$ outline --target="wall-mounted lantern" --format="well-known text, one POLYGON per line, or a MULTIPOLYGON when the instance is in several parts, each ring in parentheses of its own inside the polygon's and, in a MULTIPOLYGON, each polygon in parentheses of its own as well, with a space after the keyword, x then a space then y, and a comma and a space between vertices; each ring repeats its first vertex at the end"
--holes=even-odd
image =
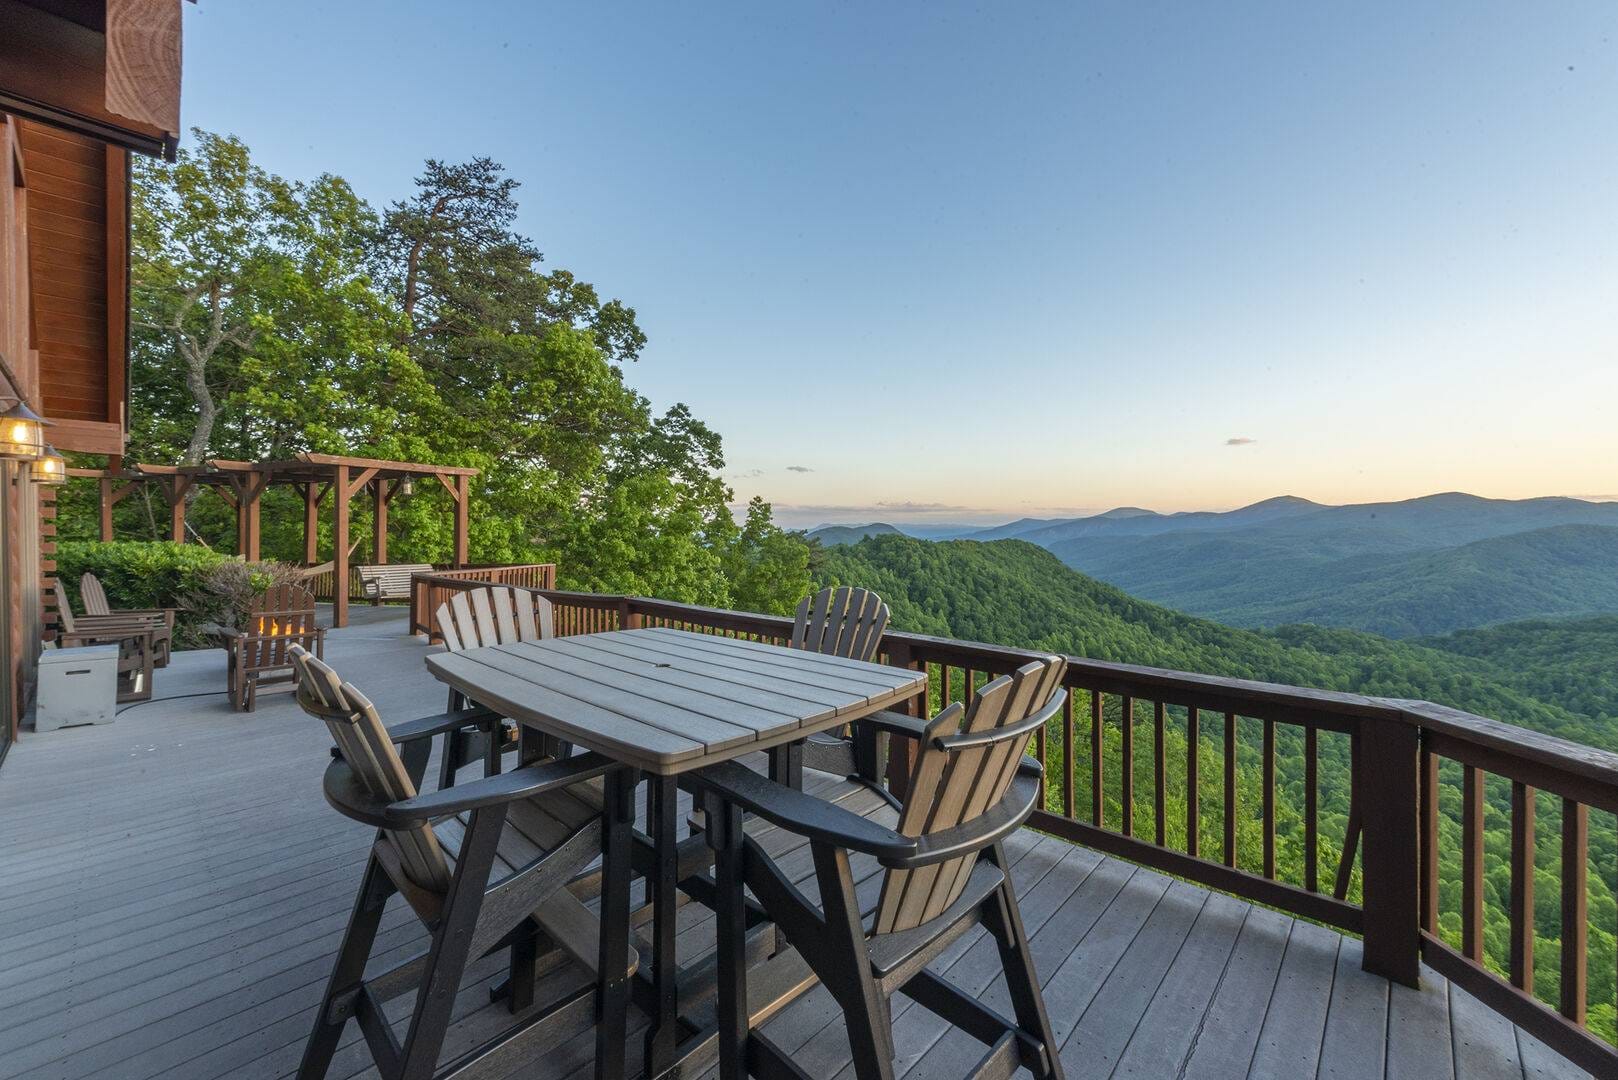
POLYGON ((34 459, 30 467, 32 479, 37 483, 53 485, 61 485, 67 481, 66 462, 64 457, 49 444, 44 444, 42 455, 34 459))
POLYGON ((43 428, 48 422, 33 412, 20 398, 12 407, 0 414, 0 458, 19 460, 32 460, 38 458, 44 450, 43 428))

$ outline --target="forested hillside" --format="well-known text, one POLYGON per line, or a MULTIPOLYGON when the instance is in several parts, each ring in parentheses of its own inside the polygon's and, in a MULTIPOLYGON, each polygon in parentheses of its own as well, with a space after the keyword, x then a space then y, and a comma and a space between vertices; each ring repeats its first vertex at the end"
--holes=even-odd
POLYGON ((872 523, 863 525, 827 525, 811 530, 806 534, 808 539, 829 546, 835 546, 854 543, 869 536, 899 534, 900 530, 891 525, 883 523, 872 523))
MULTIPOLYGON (((930 543, 886 535, 820 553, 816 581, 870 586, 889 602, 897 629, 1075 654, 1100 659, 1393 697, 1426 699, 1617 751, 1611 704, 1618 689, 1611 674, 1618 619, 1503 627, 1419 642, 1393 640, 1362 632, 1299 625, 1266 632, 1232 628, 1144 602, 1071 570, 1042 548, 1020 541, 930 543), (1559 651, 1571 656, 1571 672, 1561 670, 1559 651)), ((1591 816, 1590 971, 1592 1028, 1613 1037, 1614 902, 1610 884, 1618 877, 1618 839, 1610 816, 1591 816)), ((1509 827, 1507 786, 1495 782, 1486 789, 1487 960, 1499 971, 1506 964, 1509 827)), ((1281 879, 1302 882, 1302 746, 1296 728, 1278 727, 1277 862, 1281 879)), ((1321 867, 1334 867, 1346 823, 1348 746, 1340 736, 1321 736, 1321 867)), ((1446 935, 1459 940, 1459 772, 1446 769, 1441 797, 1441 921, 1446 935)), ((1262 790, 1256 762, 1259 725, 1240 725, 1238 864, 1256 870, 1262 790)), ((1184 845, 1186 729, 1183 711, 1170 708, 1166 758, 1169 844, 1184 845)), ((1556 1000, 1560 908, 1548 899, 1537 908, 1536 992, 1546 1001, 1556 1000)), ((1545 897, 1554 897, 1560 806, 1542 797, 1537 877, 1545 897)), ((1134 726, 1137 793, 1153 791, 1150 710, 1138 703, 1134 726)), ((1222 830, 1221 787, 1205 779, 1200 790, 1202 850, 1217 852, 1222 830)), ((1204 778, 1219 776, 1223 720, 1205 717, 1197 755, 1204 778)), ((1080 709, 1075 785, 1080 807, 1089 805, 1088 719, 1080 709)), ((1118 826, 1118 760, 1106 761, 1109 825, 1118 826)), ((1116 752, 1124 725, 1117 699, 1108 700, 1106 742, 1116 752)), ((1052 798, 1059 787, 1060 731, 1048 735, 1052 798)), ((1151 833, 1149 798, 1137 794, 1135 826, 1143 836, 1151 833)), ((965 693, 957 675, 949 696, 965 693)))

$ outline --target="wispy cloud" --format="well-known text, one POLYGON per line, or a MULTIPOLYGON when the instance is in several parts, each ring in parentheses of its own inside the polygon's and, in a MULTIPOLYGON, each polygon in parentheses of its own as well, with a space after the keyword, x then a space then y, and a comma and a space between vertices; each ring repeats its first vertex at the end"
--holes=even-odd
POLYGON ((798 465, 786 466, 788 472, 801 473, 812 473, 814 470, 810 467, 798 465))
POLYGON ((988 512, 977 508, 940 503, 905 501, 880 501, 861 504, 781 504, 781 508, 804 513, 840 514, 863 513, 916 514, 945 513, 977 513, 988 512))
POLYGON ((754 479, 760 477, 764 474, 764 470, 760 468, 751 469, 731 474, 729 479, 733 480, 754 479))
POLYGON ((1225 440, 1225 445, 1233 447, 1250 445, 1256 442, 1256 439, 1248 437, 1232 437, 1225 440))

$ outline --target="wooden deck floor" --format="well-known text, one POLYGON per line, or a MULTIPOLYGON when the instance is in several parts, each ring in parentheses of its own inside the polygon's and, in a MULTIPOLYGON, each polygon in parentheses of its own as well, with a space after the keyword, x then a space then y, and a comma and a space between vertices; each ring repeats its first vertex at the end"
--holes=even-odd
MULTIPOLYGON (((263 699, 257 714, 234 715, 225 703, 223 654, 183 653, 156 680, 162 700, 129 710, 114 725, 25 736, 0 770, 0 1077, 41 1080, 291 1076, 356 887, 370 834, 327 809, 318 792, 329 740, 282 695, 263 699)), ((1012 845, 1021 904, 1069 1076, 1494 1078, 1585 1075, 1429 971, 1419 993, 1362 973, 1358 941, 1038 834, 1024 833, 1012 845)), ((427 647, 403 637, 399 609, 356 609, 356 626, 331 634, 328 657, 395 721, 437 710, 444 694, 421 667, 427 647)), ((769 1031, 814 1076, 852 1076, 847 1040, 827 994, 816 989, 770 1023, 769 1031)), ((901 1074, 913 1078, 961 1076, 978 1055, 978 1046, 901 997, 894 1005, 901 1074)), ((1008 1009, 992 944, 975 934, 957 943, 936 965, 964 988, 1008 1009)), ((593 1034, 579 1029, 509 1065, 509 1076, 589 1076, 593 1034)), ((485 960, 460 998, 454 1040, 469 1046, 508 1020, 486 997, 500 964, 485 960)), ((391 911, 378 946, 399 957, 419 944, 421 933, 403 911, 391 911)), ((682 909, 681 959, 705 950, 713 922, 695 905, 682 909)), ((363 1051, 351 1040, 330 1075, 368 1075, 363 1051)), ((546 977, 555 989, 577 983, 578 970, 563 967, 546 977)))

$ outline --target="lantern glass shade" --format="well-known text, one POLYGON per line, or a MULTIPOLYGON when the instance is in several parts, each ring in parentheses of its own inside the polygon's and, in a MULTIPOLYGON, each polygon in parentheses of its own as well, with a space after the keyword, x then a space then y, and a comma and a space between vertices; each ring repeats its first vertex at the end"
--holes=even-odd
POLYGON ((43 420, 19 400, 13 407, 0 414, 0 457, 16 459, 31 460, 38 457, 43 451, 43 420))
POLYGON ((46 444, 41 455, 34 459, 30 467, 32 479, 38 483, 57 485, 65 483, 67 478, 65 458, 51 446, 46 444))
POLYGON ((408 476, 401 481, 398 491, 401 496, 412 496, 414 491, 413 482, 408 476))

